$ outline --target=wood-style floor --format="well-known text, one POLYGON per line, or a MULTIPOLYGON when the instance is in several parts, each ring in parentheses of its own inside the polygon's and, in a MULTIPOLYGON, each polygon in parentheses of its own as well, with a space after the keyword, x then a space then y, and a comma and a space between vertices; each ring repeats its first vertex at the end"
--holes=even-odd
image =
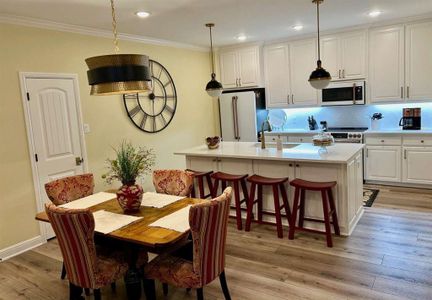
MULTIPOLYGON (((226 264, 226 271, 229 288, 233 299, 275 300, 292 299, 432 299, 432 190, 410 189, 379 186, 380 193, 372 208, 367 208, 364 215, 352 236, 348 238, 334 236, 334 248, 325 247, 324 236, 306 233, 298 234, 294 241, 289 241, 285 232, 285 239, 278 239, 273 226, 253 226, 252 232, 236 231, 233 221, 230 225, 228 237, 226 264)), ((61 256, 56 241, 51 241, 45 245, 4 262, 0 263, 0 299, 67 299, 68 291, 67 281, 60 281, 61 256)), ((224 299, 218 281, 216 281, 205 288, 205 298, 209 300, 224 299)), ((103 299, 126 299, 123 283, 119 281, 117 291, 114 295, 109 288, 103 289, 103 299)), ((195 293, 171 287, 168 299, 195 299, 195 293)), ((160 286, 158 286, 158 298, 163 299, 160 286)))

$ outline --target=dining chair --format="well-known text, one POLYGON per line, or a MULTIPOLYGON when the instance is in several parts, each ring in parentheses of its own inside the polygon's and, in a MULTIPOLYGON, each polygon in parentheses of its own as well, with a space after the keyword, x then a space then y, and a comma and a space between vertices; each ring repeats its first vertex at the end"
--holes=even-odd
POLYGON ((168 284, 181 288, 192 289, 197 289, 197 300, 203 300, 203 287, 219 277, 223 293, 226 300, 231 300, 225 276, 225 248, 227 232, 227 226, 232 192, 232 188, 229 187, 224 190, 223 194, 208 202, 194 205, 190 208, 189 215, 189 223, 192 235, 192 241, 185 246, 174 252, 170 253, 161 254, 146 265, 144 269, 144 286, 147 300, 155 299, 155 284, 154 280, 158 280, 163 283, 165 296, 168 292, 167 285, 168 284))
MULTIPOLYGON (((101 295, 100 288, 113 283, 124 276, 128 269, 128 264, 126 261, 126 255, 121 252, 111 251, 97 251, 94 239, 94 234, 95 222, 92 212, 88 209, 69 209, 58 207, 52 204, 45 204, 45 210, 58 240, 68 277, 70 289, 70 300, 81 299, 82 289, 93 289, 95 300, 101 300, 101 295)), ((144 253, 145 258, 141 253, 139 261, 141 266, 148 260, 147 253, 144 253)))
POLYGON ((193 172, 186 171, 182 170, 154 170, 153 175, 153 182, 155 189, 157 193, 161 193, 178 196, 190 196, 193 187, 194 181, 194 176, 193 172))
POLYGON ((94 186, 94 181, 93 174, 89 173, 79 175, 71 176, 55 180, 45 184, 45 189, 49 199, 56 205, 61 205, 93 194, 94 186))
MULTIPOLYGON (((48 197, 54 205, 61 205, 78 199, 93 194, 94 188, 94 179, 93 174, 89 173, 84 174, 66 177, 59 179, 55 180, 45 184, 45 190, 48 197)), ((61 274, 61 279, 65 279, 66 275, 66 269, 63 263, 61 274)))

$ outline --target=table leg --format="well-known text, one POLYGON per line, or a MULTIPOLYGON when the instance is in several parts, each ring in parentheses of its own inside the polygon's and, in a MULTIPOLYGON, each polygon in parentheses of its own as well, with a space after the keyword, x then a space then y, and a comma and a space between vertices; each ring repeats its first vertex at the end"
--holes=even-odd
POLYGON ((136 266, 138 258, 139 252, 139 248, 133 245, 130 245, 128 250, 129 254, 128 257, 129 269, 124 277, 125 284, 127 293, 127 298, 130 300, 137 300, 141 298, 141 288, 142 272, 136 266))

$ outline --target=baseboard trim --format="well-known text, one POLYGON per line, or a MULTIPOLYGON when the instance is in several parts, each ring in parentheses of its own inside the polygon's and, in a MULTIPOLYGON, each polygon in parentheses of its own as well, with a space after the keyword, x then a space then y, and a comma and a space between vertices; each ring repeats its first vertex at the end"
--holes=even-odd
POLYGON ((0 261, 4 261, 34 248, 43 244, 46 243, 42 236, 38 236, 21 242, 6 248, 2 249, 0 249, 0 261))
POLYGON ((415 188, 432 189, 432 186, 427 184, 417 184, 413 183, 395 182, 378 181, 374 180, 365 180, 365 184, 378 185, 388 186, 399 187, 415 188))

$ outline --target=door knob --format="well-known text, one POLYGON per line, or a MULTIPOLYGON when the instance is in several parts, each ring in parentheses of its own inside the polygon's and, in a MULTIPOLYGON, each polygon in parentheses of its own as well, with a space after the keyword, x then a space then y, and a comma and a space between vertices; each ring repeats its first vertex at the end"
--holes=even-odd
POLYGON ((79 157, 77 157, 75 158, 76 166, 80 166, 83 162, 84 161, 83 158, 79 157))

